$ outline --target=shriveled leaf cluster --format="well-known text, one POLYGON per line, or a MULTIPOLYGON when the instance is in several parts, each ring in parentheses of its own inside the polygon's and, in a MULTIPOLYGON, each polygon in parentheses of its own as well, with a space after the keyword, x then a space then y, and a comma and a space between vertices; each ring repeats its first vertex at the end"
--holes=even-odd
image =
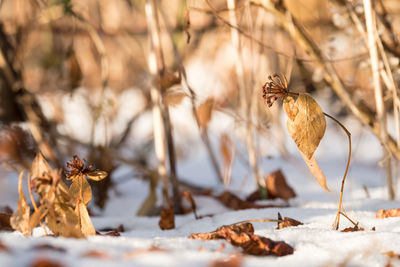
MULTIPOLYGON (((30 207, 22 190, 22 182, 23 172, 19 178, 19 196, 18 207, 11 218, 11 226, 25 235, 29 235, 36 226, 45 222, 47 226, 56 236, 73 237, 82 237, 96 234, 87 210, 87 205, 91 199, 91 189, 86 179, 101 180, 108 175, 104 172, 96 170, 91 166, 86 167, 83 161, 76 156, 67 165, 70 169, 67 173, 67 177, 73 181, 69 188, 61 179, 61 171, 51 169, 51 168, 40 152, 33 161, 28 178, 28 182, 30 189, 38 195, 39 199, 38 205, 33 201, 34 212, 30 215, 30 207)), ((31 198, 33 202, 32 194, 31 198)))
POLYGON ((265 237, 259 236, 254 234, 254 229, 251 223, 246 222, 246 223, 237 224, 226 226, 219 227, 216 231, 208 233, 203 233, 193 234, 189 236, 189 238, 201 240, 224 239, 230 243, 235 246, 241 247, 245 254, 260 256, 272 255, 277 256, 283 256, 293 254, 294 250, 291 246, 286 243, 282 241, 277 242, 265 237))
POLYGON ((376 213, 376 218, 381 218, 396 217, 400 217, 400 209, 393 208, 393 209, 386 210, 382 209, 378 210, 377 215, 376 213))

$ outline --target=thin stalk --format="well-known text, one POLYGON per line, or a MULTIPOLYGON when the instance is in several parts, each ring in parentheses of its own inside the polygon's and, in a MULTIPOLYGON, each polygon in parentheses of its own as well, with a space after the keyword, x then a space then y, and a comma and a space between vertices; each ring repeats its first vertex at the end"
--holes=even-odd
POLYGON ((344 175, 342 179, 340 194, 338 210, 336 218, 334 222, 333 229, 338 231, 339 227, 339 223, 342 205, 342 201, 344 189, 345 180, 347 175, 350 163, 351 155, 351 148, 352 150, 351 143, 351 134, 343 124, 335 118, 330 115, 326 113, 323 114, 338 124, 344 131, 348 137, 349 149, 348 158, 344 175))
POLYGON ((229 16, 230 24, 236 26, 236 28, 231 28, 231 36, 233 45, 236 47, 238 58, 236 65, 236 72, 238 77, 239 93, 239 98, 241 110, 245 112, 246 124, 246 140, 248 152, 249 162, 253 172, 253 175, 263 197, 266 197, 265 183, 258 165, 254 139, 254 134, 252 125, 251 120, 251 97, 248 92, 246 86, 244 78, 244 64, 239 32, 237 29, 238 25, 235 12, 236 10, 235 0, 227 0, 227 3, 229 11, 229 16))
MULTIPOLYGON (((385 145, 387 142, 388 136, 386 124, 386 112, 383 99, 383 92, 380 80, 378 49, 377 51, 376 38, 377 35, 376 30, 376 22, 375 13, 372 7, 372 0, 363 0, 364 5, 368 42, 368 47, 370 55, 371 61, 371 66, 373 78, 375 96, 377 115, 377 120, 380 125, 380 133, 382 141, 385 145)), ((391 161, 391 156, 389 152, 384 147, 384 158, 387 158, 386 163, 386 175, 389 199, 393 200, 395 196, 394 191, 392 180, 391 161)))

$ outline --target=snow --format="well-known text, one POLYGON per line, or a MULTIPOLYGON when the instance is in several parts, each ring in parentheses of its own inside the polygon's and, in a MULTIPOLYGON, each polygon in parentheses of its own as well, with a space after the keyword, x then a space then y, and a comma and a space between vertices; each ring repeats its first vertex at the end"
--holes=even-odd
MULTIPOLYGON (((354 120, 348 119, 343 122, 353 134, 354 153, 345 188, 344 209, 349 217, 363 227, 365 231, 345 233, 331 229, 336 215, 340 185, 347 158, 347 138, 333 123, 329 122, 326 135, 317 151, 317 158, 326 175, 330 192, 323 191, 309 173, 289 136, 284 136, 289 148, 290 158, 282 159, 268 147, 261 147, 271 158, 264 157, 261 165, 265 174, 280 168, 297 194, 296 198, 289 201, 290 208, 251 209, 238 211, 232 211, 213 198, 204 196, 193 196, 198 207, 197 215, 215 215, 197 220, 190 214, 176 216, 175 229, 163 231, 158 228, 158 217, 139 217, 134 216, 148 192, 148 182, 136 178, 132 168, 122 165, 112 175, 117 187, 111 190, 111 197, 103 211, 95 210, 96 215, 92 220, 96 229, 108 227, 115 228, 122 224, 126 230, 119 237, 95 236, 84 239, 70 239, 44 236, 42 228, 36 228, 32 237, 23 237, 19 232, 0 232, 0 240, 11 252, 0 250, 0 266, 28 266, 37 259, 43 258, 54 260, 66 266, 209 266, 215 259, 227 259, 241 250, 222 240, 200 241, 187 238, 192 233, 213 231, 220 226, 251 219, 277 218, 277 213, 302 221, 304 225, 277 230, 274 222, 254 222, 255 234, 290 244, 295 250, 294 254, 282 257, 272 257, 244 256, 242 266, 334 266, 342 264, 352 266, 384 266, 389 260, 384 253, 391 250, 400 254, 400 218, 376 219, 375 214, 380 209, 399 208, 397 201, 388 201, 382 171, 378 166, 381 148, 375 138, 367 132, 354 120), (83 256, 89 251, 100 251, 110 255, 109 259, 83 256), (61 252, 50 249, 34 249, 41 244, 46 244, 66 250, 61 252), (159 247, 160 251, 145 251, 152 247, 159 247), (364 185, 368 188, 370 198, 365 194, 364 185), (134 255, 129 252, 145 250, 134 255)), ((193 130, 185 122, 181 115, 191 106, 184 102, 182 107, 177 107, 176 117, 178 121, 175 134, 180 128, 190 137, 179 139, 179 146, 190 144, 190 150, 185 152, 189 159, 179 161, 178 172, 182 179, 201 186, 214 189, 215 195, 227 189, 244 198, 255 189, 250 170, 237 158, 232 171, 232 182, 227 188, 217 184, 205 150, 200 142, 196 143, 193 130)), ((64 128, 67 134, 75 128, 82 129, 75 133, 77 138, 88 140, 89 128, 73 118, 81 116, 85 108, 82 95, 69 99, 64 98, 64 108, 70 110, 64 128), (76 105, 82 106, 77 111, 76 105)), ((0 204, 16 207, 17 184, 15 175, 2 173, 0 196, 0 204)), ((224 131, 232 131, 234 121, 224 114, 218 112, 212 122, 212 133, 217 136, 224 131)), ((119 129, 117 123, 125 124, 130 115, 120 113, 121 117, 114 122, 113 129, 119 129)), ((139 120, 145 125, 146 132, 152 132, 148 114, 139 120)), ((340 229, 353 226, 348 220, 341 216, 340 229)), ((134 133, 138 139, 145 139, 149 134, 134 133)), ((132 98, 136 93, 132 91, 125 94, 125 98, 132 98)), ((393 259, 391 264, 400 266, 400 260, 393 259)), ((261 201, 260 203, 283 203, 278 201, 261 201)), ((216 151, 218 139, 213 140, 216 151)), ((239 151, 245 156, 247 151, 239 151)))

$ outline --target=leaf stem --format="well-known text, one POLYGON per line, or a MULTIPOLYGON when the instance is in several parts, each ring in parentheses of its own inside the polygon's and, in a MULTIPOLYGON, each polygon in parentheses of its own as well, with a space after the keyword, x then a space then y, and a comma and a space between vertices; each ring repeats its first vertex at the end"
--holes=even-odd
POLYGON ((349 145, 349 149, 348 158, 344 175, 342 181, 340 193, 339 204, 338 210, 335 221, 334 222, 333 228, 334 230, 338 230, 339 229, 339 225, 340 215, 344 215, 341 211, 342 206, 342 202, 344 187, 345 180, 347 175, 350 163, 351 153, 351 134, 343 124, 335 118, 330 115, 326 113, 323 114, 338 124, 345 132, 348 137, 349 145))

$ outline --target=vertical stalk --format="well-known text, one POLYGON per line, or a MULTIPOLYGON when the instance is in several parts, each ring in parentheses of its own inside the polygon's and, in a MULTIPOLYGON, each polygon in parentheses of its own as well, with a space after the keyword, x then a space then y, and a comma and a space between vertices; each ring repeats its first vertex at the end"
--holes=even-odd
MULTIPOLYGON (((235 0, 227 0, 227 4, 229 11, 229 23, 235 27, 231 27, 231 33, 232 43, 236 48, 238 56, 236 66, 236 71, 238 78, 240 108, 240 110, 245 112, 246 128, 246 140, 248 152, 249 162, 251 166, 253 173, 256 182, 260 188, 265 188, 265 182, 259 169, 255 147, 253 127, 252 123, 251 114, 251 95, 247 91, 247 90, 244 78, 244 65, 239 33, 237 29, 238 25, 235 10, 236 6, 235 4, 235 0)), ((267 191, 262 190, 264 197, 267 191)))
MULTIPOLYGON (((160 89, 154 84, 152 84, 150 90, 151 102, 152 100, 153 130, 155 151, 158 162, 157 172, 163 183, 163 196, 166 204, 168 202, 168 184, 166 162, 166 142, 164 132, 164 122, 162 117, 161 104, 161 94, 160 89)), ((160 47, 160 40, 157 31, 157 24, 155 20, 156 16, 154 2, 150 0, 147 0, 145 6, 146 19, 150 33, 149 40, 149 48, 148 65, 150 73, 154 79, 158 74, 158 70, 163 63, 162 53, 160 47)))
MULTIPOLYGON (((364 0, 364 6, 366 26, 367 30, 368 46, 371 62, 371 66, 373 78, 375 96, 377 115, 377 121, 379 122, 380 128, 381 139, 384 145, 388 140, 388 136, 386 124, 386 112, 384 104, 383 97, 382 88, 380 80, 379 63, 378 53, 376 41, 377 32, 376 31, 376 20, 375 13, 372 9, 372 0, 364 0)), ((384 155, 386 171, 386 175, 389 199, 393 200, 395 196, 392 180, 391 160, 391 156, 389 152, 384 146, 384 155)))

